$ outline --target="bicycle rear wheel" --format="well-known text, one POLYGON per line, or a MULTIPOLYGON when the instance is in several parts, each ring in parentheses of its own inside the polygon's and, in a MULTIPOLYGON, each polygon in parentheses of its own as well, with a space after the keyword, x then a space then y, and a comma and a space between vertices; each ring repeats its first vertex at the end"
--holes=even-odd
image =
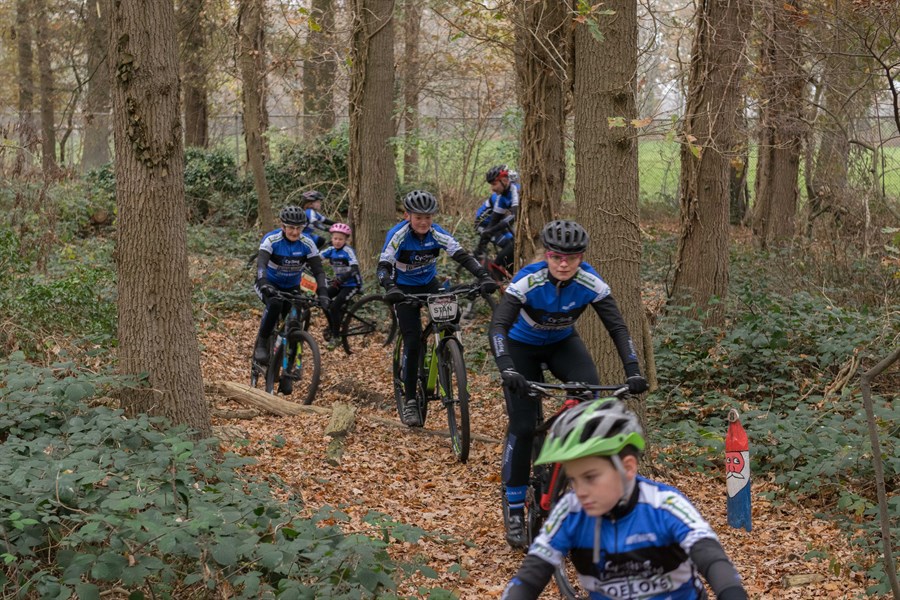
POLYGON ((284 372, 292 378, 292 395, 299 398, 302 403, 306 405, 312 404, 320 382, 321 374, 321 354, 317 343, 310 333, 306 331, 299 332, 300 340, 292 350, 289 362, 290 368, 284 372))
POLYGON ((343 347, 347 355, 362 351, 370 347, 387 347, 393 340, 397 332, 397 323, 392 306, 380 295, 371 295, 362 298, 351 306, 346 312, 342 320, 340 331, 343 347))
MULTIPOLYGON (((589 600, 589 592, 582 587, 578 579, 576 569, 567 555, 559 567, 554 571, 554 579, 558 589, 562 597, 571 600, 589 600)), ((551 510, 557 503, 571 488, 567 478, 561 469, 559 475, 553 483, 551 493, 551 510)))
POLYGON ((455 338, 451 337, 444 341, 441 353, 439 367, 440 397, 447 412, 448 425, 452 449, 458 460, 463 463, 467 461, 470 449, 470 434, 469 397, 467 385, 467 377, 461 344, 455 338))

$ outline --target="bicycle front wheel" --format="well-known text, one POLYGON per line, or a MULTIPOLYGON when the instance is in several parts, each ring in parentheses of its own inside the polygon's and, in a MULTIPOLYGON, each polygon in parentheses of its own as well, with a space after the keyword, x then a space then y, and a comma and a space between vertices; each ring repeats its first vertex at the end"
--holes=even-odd
POLYGON ((387 347, 393 340, 397 333, 397 322, 391 305, 385 301, 382 295, 371 295, 362 298, 351 306, 344 315, 340 329, 340 333, 344 350, 348 354, 362 351, 370 347, 387 347))
POLYGON ((277 336, 273 334, 269 339, 269 363, 266 369, 265 386, 265 391, 270 394, 274 394, 275 387, 278 382, 282 368, 282 364, 284 357, 284 342, 279 344, 277 350, 273 350, 275 345, 275 341, 277 336))
POLYGON ((467 461, 470 450, 470 434, 469 397, 467 385, 467 377, 461 344, 454 338, 448 338, 444 343, 441 354, 439 376, 440 388, 440 397, 447 412, 448 425, 452 449, 458 460, 463 463, 467 461))
POLYGON ((292 381, 292 395, 300 399, 303 404, 308 405, 313 403, 320 381, 321 375, 321 354, 317 343, 310 333, 306 331, 299 332, 300 340, 292 350, 289 370, 285 371, 284 375, 290 377, 292 381))

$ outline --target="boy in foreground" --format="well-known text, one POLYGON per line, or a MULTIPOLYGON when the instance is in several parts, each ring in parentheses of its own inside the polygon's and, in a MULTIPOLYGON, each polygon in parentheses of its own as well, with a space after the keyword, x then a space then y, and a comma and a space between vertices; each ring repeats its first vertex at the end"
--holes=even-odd
POLYGON ((578 572, 579 581, 593 599, 703 600, 708 598, 699 574, 708 582, 718 600, 746 600, 747 596, 738 574, 709 525, 685 496, 673 487, 649 480, 637 474, 639 456, 645 444, 638 420, 619 400, 604 399, 583 403, 563 413, 549 431, 536 464, 562 463, 573 488, 554 507, 518 571, 501 597, 510 600, 537 599, 567 555, 578 572))

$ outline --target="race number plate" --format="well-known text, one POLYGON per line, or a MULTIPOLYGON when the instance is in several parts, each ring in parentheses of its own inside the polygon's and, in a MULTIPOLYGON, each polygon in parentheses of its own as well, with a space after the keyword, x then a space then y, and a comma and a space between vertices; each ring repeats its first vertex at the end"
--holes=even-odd
POLYGON ((428 306, 431 317, 435 322, 449 322, 454 321, 457 317, 459 305, 455 295, 447 295, 429 298, 428 306))
POLYGON ((305 271, 301 276, 300 284, 300 288, 305 292, 310 294, 314 294, 317 289, 317 283, 314 277, 305 271))

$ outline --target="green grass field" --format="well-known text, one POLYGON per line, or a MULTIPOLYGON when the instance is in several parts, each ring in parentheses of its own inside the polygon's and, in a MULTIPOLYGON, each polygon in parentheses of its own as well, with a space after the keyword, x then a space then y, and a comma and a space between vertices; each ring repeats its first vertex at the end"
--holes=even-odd
MULTIPOLYGON (((659 141, 641 141, 639 148, 640 199, 645 204, 661 203, 674 205, 677 198, 680 172, 680 161, 679 144, 675 142, 659 141)), ((900 199, 900 147, 884 148, 883 164, 878 167, 879 187, 888 198, 900 199)), ((855 187, 869 188, 872 182, 863 181, 859 174, 864 173, 869 176, 870 160, 862 161, 858 155, 854 155, 858 160, 851 165, 851 175, 855 187)), ((748 182, 751 198, 754 191, 757 163, 757 155, 755 146, 750 152, 748 170, 748 182)), ((801 165, 799 185, 801 198, 806 199, 805 175, 801 165)))

